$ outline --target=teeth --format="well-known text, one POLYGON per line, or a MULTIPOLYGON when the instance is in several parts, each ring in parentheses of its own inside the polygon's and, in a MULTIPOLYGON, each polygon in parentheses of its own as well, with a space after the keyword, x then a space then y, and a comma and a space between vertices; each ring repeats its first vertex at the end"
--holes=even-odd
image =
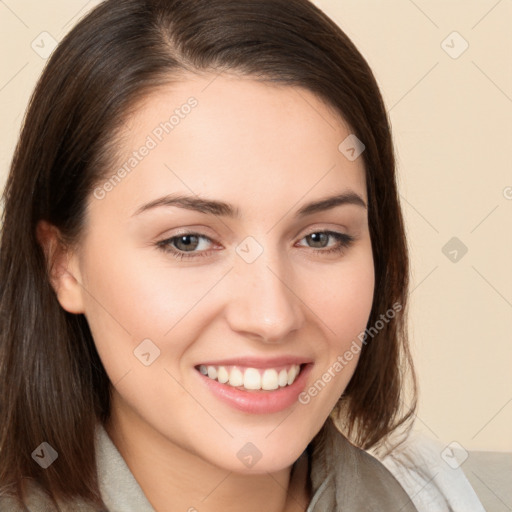
POLYGON ((221 383, 236 387, 242 387, 248 390, 266 390, 270 391, 292 384, 295 380, 300 371, 300 366, 295 364, 289 367, 280 369, 270 368, 263 370, 252 368, 241 368, 234 366, 225 367, 225 366, 200 365, 199 370, 202 374, 221 383))
POLYGON ((253 368, 249 368, 244 371, 243 386, 247 389, 256 390, 261 389, 262 380, 259 371, 253 368))
POLYGON ((279 388, 278 379, 278 372, 274 369, 266 369, 263 374, 261 388, 265 390, 273 390, 279 388))
POLYGON ((220 365, 219 370, 217 373, 217 379, 221 384, 225 384, 229 379, 229 374, 225 367, 220 365))
POLYGON ((224 383, 228 382, 229 378, 229 375, 225 367, 221 366, 220 366, 217 373, 217 379, 220 383, 224 383))
POLYGON ((207 369, 207 373, 208 377, 212 379, 216 379, 217 377, 217 369, 213 366, 208 366, 207 369))
POLYGON ((288 375, 288 379, 287 381, 288 385, 292 384, 294 381, 296 377, 299 372, 300 368, 296 365, 295 365, 289 370, 288 375))
POLYGON ((234 387, 242 386, 244 381, 243 375, 241 371, 237 368, 232 368, 234 369, 230 372, 229 379, 229 385, 233 386, 234 387))

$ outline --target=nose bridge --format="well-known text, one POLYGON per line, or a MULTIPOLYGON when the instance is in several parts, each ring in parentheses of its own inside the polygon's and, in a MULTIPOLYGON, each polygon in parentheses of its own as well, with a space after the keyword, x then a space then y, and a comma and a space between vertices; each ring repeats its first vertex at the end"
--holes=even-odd
POLYGON ((262 338, 268 342, 279 341, 286 337, 288 333, 299 328, 302 323, 302 311, 300 307, 300 302, 293 292, 292 276, 283 255, 277 248, 265 247, 250 236, 238 246, 236 251, 235 266, 231 279, 231 286, 235 287, 229 306, 228 320, 233 330, 262 338))

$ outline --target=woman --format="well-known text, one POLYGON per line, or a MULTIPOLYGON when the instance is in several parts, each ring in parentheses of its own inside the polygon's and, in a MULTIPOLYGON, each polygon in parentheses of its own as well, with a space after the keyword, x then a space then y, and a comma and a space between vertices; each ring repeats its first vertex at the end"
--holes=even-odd
POLYGON ((408 273, 406 242, 396 186, 391 133, 381 95, 367 63, 342 31, 307 0, 196 0, 106 0, 78 24, 56 49, 35 90, 16 151, 6 189, 0 268, 2 322, 0 372, 1 405, 0 470, 4 510, 224 510, 307 511, 416 510, 413 498, 386 467, 365 451, 382 446, 399 427, 407 427, 415 409, 414 377, 408 349, 405 320, 408 273), (413 401, 406 409, 401 408, 405 375, 411 376, 413 401))

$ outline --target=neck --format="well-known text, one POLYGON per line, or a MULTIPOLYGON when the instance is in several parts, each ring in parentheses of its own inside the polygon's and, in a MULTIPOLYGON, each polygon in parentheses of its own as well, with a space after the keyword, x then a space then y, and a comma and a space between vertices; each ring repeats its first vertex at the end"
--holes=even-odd
POLYGON ((245 512, 300 512, 305 511, 310 499, 310 491, 308 485, 308 461, 305 453, 293 466, 288 467, 276 472, 251 475, 232 472, 214 465, 195 454, 173 443, 130 414, 113 407, 111 416, 105 428, 150 503, 156 512, 165 512, 179 510, 194 512, 233 512, 241 510, 245 512))

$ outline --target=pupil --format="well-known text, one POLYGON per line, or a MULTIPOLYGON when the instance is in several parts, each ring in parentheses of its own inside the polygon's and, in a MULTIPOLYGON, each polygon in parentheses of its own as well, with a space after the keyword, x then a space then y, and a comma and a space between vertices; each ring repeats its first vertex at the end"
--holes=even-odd
MULTIPOLYGON (((327 237, 326 233, 314 233, 310 235, 309 235, 313 240, 314 243, 319 243, 320 241, 320 237, 324 237, 325 238, 327 237)), ((321 244, 320 247, 322 247, 325 245, 321 244)))
POLYGON ((197 238, 199 237, 192 235, 184 235, 178 238, 178 249, 182 249, 179 246, 179 244, 183 244, 185 249, 190 248, 194 249, 197 244, 197 238), (190 239, 195 239, 191 243, 190 239))

